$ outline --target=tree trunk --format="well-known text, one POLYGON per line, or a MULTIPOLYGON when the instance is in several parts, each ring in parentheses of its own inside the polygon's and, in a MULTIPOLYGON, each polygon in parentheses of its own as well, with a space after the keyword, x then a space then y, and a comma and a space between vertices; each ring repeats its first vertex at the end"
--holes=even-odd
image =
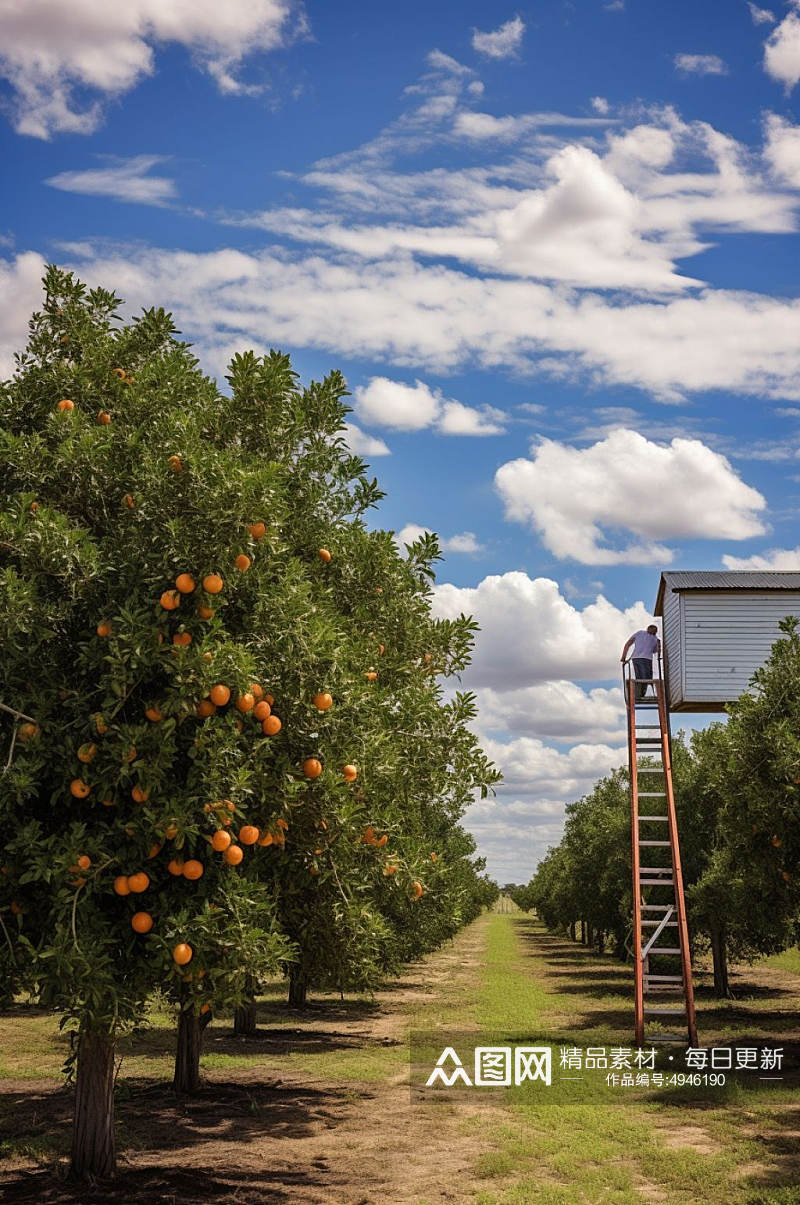
POLYGON ((576 941, 576 932, 575 921, 571 921, 569 928, 570 939, 574 942, 576 941))
POLYGON ((601 929, 597 931, 597 945, 598 953, 603 954, 605 947, 605 932, 601 929))
POLYGON ((79 1038, 70 1171, 70 1175, 83 1180, 110 1179, 116 1172, 116 1158, 114 1123, 114 1039, 108 1032, 88 1030, 81 1033, 79 1038))
POLYGON ((583 918, 580 922, 580 940, 581 944, 586 944, 586 924, 583 918))
POLYGON ((291 968, 289 978, 289 989, 288 1002, 290 1006, 301 1008, 305 1007, 307 1000, 308 981, 306 976, 299 969, 291 968))
POLYGON ((586 942, 587 946, 591 948, 592 944, 593 944, 594 934, 593 926, 587 921, 586 928, 586 942))
POLYGON ((713 961, 714 989, 716 996, 726 998, 730 996, 728 973, 726 932, 725 926, 713 927, 711 931, 711 946, 713 961))
POLYGON ((253 1037, 257 1032, 257 1025, 256 1004, 255 999, 251 999, 244 1005, 236 1008, 234 1012, 234 1036, 253 1037))
POLYGON ((196 1094, 200 1086, 200 1073, 199 1069, 203 1032, 212 1017, 210 1012, 198 1018, 191 1009, 182 1009, 179 1014, 175 1065, 173 1083, 173 1090, 178 1093, 189 1095, 196 1094))

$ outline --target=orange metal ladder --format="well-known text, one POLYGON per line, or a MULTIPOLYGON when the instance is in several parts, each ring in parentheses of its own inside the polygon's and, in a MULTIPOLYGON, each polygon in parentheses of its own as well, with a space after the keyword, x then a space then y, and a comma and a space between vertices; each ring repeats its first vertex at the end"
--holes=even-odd
POLYGON ((640 688, 647 693, 643 699, 636 699, 635 679, 627 661, 623 678, 627 715, 631 811, 635 996, 635 1039, 637 1046, 662 1042, 679 1042, 697 1047, 697 1036, 691 962, 672 776, 669 719, 662 677, 638 680, 640 688), (680 1018, 686 1035, 656 1031, 645 1034, 645 1023, 680 1018), (660 861, 665 851, 669 860, 660 861), (652 1001, 663 1001, 662 1007, 652 1001))

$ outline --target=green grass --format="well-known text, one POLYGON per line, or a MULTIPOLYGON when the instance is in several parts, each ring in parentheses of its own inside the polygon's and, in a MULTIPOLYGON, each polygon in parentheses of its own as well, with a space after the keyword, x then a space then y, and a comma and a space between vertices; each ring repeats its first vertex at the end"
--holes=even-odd
MULTIPOLYGON (((769 967, 788 972, 792 974, 800 976, 800 948, 795 947, 769 957, 760 962, 759 965, 769 967)), ((800 1199, 800 1193, 797 1198, 800 1199)))

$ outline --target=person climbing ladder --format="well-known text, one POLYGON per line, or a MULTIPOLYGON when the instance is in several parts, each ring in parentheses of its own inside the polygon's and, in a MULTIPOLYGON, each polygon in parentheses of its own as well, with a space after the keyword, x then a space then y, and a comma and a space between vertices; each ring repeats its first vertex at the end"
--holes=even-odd
POLYGON ((653 655, 660 655, 661 645, 658 636, 658 629, 655 624, 651 624, 644 630, 639 630, 631 635, 623 648, 620 661, 624 664, 627 659, 628 651, 633 645, 632 662, 636 680, 635 689, 635 700, 641 700, 646 696, 647 686, 653 678, 653 655))

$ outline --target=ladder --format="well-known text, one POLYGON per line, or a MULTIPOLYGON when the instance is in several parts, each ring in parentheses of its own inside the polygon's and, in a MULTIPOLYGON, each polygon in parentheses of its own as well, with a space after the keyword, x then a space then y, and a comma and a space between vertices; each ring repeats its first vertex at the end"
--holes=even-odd
POLYGON ((634 679, 630 660, 626 662, 623 677, 627 716, 631 813, 635 995, 635 1040, 638 1047, 661 1042, 674 1042, 698 1046, 691 964, 672 777, 669 721, 663 678, 634 679), (683 1029, 686 1033, 645 1032, 646 1022, 664 1023, 683 1029))

